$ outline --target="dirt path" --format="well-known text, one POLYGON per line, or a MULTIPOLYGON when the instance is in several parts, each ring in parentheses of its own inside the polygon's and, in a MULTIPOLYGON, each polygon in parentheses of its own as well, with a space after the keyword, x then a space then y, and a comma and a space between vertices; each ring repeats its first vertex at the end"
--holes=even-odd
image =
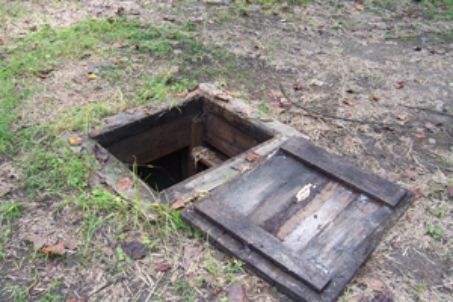
MULTIPOLYGON (((61 60, 46 74, 31 79, 36 91, 17 107, 18 117, 12 129, 34 144, 33 149, 25 143, 18 143, 14 152, 0 156, 0 206, 23 201, 21 216, 1 223, 5 236, 0 237, 1 254, 0 301, 126 301, 224 301, 232 293, 231 285, 245 285, 250 301, 276 301, 285 299, 264 282, 243 268, 242 264, 223 255, 181 224, 173 225, 167 221, 156 226, 134 225, 128 220, 102 224, 109 214, 88 216, 79 205, 87 190, 86 181, 75 190, 64 182, 58 191, 48 183, 40 184, 32 175, 44 175, 40 165, 35 171, 24 159, 48 152, 49 134, 38 127, 51 125, 57 134, 75 125, 90 126, 104 116, 138 105, 138 98, 152 98, 160 88, 163 94, 175 93, 154 75, 170 75, 171 79, 215 81, 219 86, 250 101, 260 117, 271 116, 307 134, 313 141, 335 153, 352 158, 357 164, 417 192, 418 198, 384 240, 341 297, 341 301, 436 301, 448 301, 453 293, 452 263, 453 206, 447 188, 453 186, 453 22, 431 14, 425 7, 409 1, 393 4, 386 1, 341 1, 315 1, 305 6, 264 8, 258 5, 208 4, 204 1, 34 1, 6 3, 0 0, 2 23, 0 34, 0 59, 8 60, 18 38, 41 32, 47 23, 54 29, 80 24, 88 18, 111 19, 122 17, 138 21, 143 29, 148 26, 175 27, 207 47, 195 46, 186 41, 174 43, 170 52, 161 57, 155 55, 162 45, 131 42, 131 37, 118 34, 118 44, 87 50, 61 60), (42 239, 54 243, 67 239, 78 243, 63 259, 40 255, 32 248, 42 239), (125 260, 117 242, 134 241, 146 242, 150 251, 146 259, 135 261, 125 260), (294 102, 325 114, 371 122, 363 124, 312 116, 287 101, 279 89, 280 84, 286 89, 294 102), (87 69, 95 67, 103 70, 95 81, 86 80, 87 69), (78 112, 86 114, 75 122, 71 115, 78 112), (151 81, 153 95, 142 89, 151 81), (141 51, 147 46, 152 47, 153 56, 141 51), (444 114, 421 110, 414 107, 433 110, 444 114)), ((102 199, 104 193, 94 192, 88 198, 102 199)), ((64 171, 62 158, 55 166, 64 171)), ((18 76, 18 82, 30 78, 18 76)))

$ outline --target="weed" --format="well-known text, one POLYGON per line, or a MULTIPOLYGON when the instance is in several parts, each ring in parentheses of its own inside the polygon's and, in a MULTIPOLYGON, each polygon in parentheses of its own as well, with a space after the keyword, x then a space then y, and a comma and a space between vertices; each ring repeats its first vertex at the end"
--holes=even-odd
POLYGON ((5 246, 9 239, 12 232, 11 226, 0 226, 0 260, 4 258, 6 256, 5 247, 5 246))
POLYGON ((195 292, 193 288, 190 283, 186 280, 178 280, 174 282, 174 286, 176 290, 182 297, 182 301, 187 301, 187 302, 191 301, 195 301, 195 292))
POLYGON ((444 231, 442 227, 438 225, 432 224, 426 228, 426 234, 427 234, 437 241, 441 241, 443 239, 444 231))
POLYGON ((270 110, 268 106, 266 103, 260 103, 258 106, 258 115, 261 117, 269 115, 270 111, 270 110))
POLYGON ((12 302, 23 302, 27 301, 27 294, 26 289, 23 288, 18 286, 8 286, 3 289, 3 292, 8 295, 12 302))
POLYGON ((211 274, 216 277, 220 274, 221 274, 223 270, 221 265, 215 260, 213 256, 209 253, 210 254, 207 254, 203 263, 204 268, 211 274))
POLYGON ((1 205, 0 206, 0 222, 3 221, 11 221, 21 216, 22 214, 22 209, 23 209, 22 205, 16 202, 9 202, 1 205))

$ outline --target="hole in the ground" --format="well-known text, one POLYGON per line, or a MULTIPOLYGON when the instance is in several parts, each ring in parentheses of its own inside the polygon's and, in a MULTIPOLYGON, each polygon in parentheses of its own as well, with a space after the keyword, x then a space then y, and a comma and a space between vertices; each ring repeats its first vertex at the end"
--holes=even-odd
POLYGON ((96 137, 95 139, 121 161, 126 164, 143 180, 156 190, 161 191, 183 180, 209 168, 217 166, 227 159, 235 156, 271 138, 272 134, 236 114, 213 102, 201 97, 197 97, 178 106, 148 116, 96 137))

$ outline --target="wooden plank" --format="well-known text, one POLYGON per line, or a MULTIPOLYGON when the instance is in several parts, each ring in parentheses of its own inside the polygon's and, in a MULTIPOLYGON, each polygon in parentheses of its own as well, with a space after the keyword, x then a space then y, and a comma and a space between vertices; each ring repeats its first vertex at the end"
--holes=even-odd
POLYGON ((313 199, 302 208, 298 211, 289 217, 284 222, 277 230, 276 235, 279 239, 283 240, 303 221, 307 218, 312 215, 321 208, 324 202, 329 199, 332 198, 338 187, 338 183, 330 182, 323 188, 323 191, 316 195, 313 199))
POLYGON ((196 162, 193 158, 192 153, 193 149, 198 146, 201 146, 203 142, 204 128, 204 119, 202 115, 200 115, 193 118, 191 125, 191 131, 190 140, 189 151, 187 155, 188 157, 187 162, 188 160, 188 166, 187 170, 188 170, 187 176, 191 176, 197 173, 197 166, 196 162))
MULTIPOLYGON (((259 204, 255 208, 248 217, 254 223, 261 226, 272 234, 277 229, 273 228, 280 225, 281 223, 289 218, 294 209, 299 208, 303 208, 313 197, 319 189, 323 187, 327 180, 315 171, 308 171, 302 166, 298 167, 294 165, 296 171, 299 170, 297 174, 286 176, 286 172, 282 177, 279 172, 278 177, 285 180, 282 185, 277 187, 264 196, 260 196, 261 200, 259 204), (298 192, 304 188, 308 188, 307 195, 302 199, 298 199, 297 196, 298 192)), ((275 181, 275 170, 274 174, 271 181, 275 181)))
POLYGON ((137 162, 137 164, 146 164, 154 160, 189 146, 190 142, 191 126, 192 116, 188 116, 183 118, 177 119, 161 126, 152 128, 145 132, 126 138, 121 141, 109 146, 108 149, 111 153, 121 161, 130 164, 137 162))
POLYGON ((251 246, 271 259, 276 263, 292 274, 311 285, 317 290, 320 291, 327 285, 330 280, 329 274, 321 268, 303 258, 299 257, 283 246, 279 240, 259 227, 249 222, 245 216, 241 215, 223 203, 209 198, 195 205, 195 210, 202 213, 214 221, 239 238, 245 243, 251 246))
POLYGON ((384 204, 371 200, 366 196, 362 194, 341 213, 327 228, 300 251, 300 254, 309 259, 316 259, 317 263, 328 268, 331 272, 337 272, 338 267, 346 256, 354 254, 356 249, 370 236, 379 225, 384 223, 390 217, 393 212, 391 208, 384 204))
POLYGON ((207 239, 227 253, 239 258, 247 264, 247 266, 280 291, 296 301, 309 302, 334 302, 362 264, 367 259, 378 243, 385 231, 394 225, 397 220, 407 208, 412 198, 412 194, 408 193, 392 212, 391 217, 377 227, 356 249, 352 255, 343 253, 344 258, 338 262, 337 273, 332 274, 332 279, 322 292, 317 292, 301 280, 296 278, 276 265, 263 255, 252 249, 247 248, 242 241, 236 238, 202 214, 193 210, 192 208, 188 208, 183 211, 183 218, 193 226, 197 228, 207 235, 207 239))
POLYGON ((221 154, 207 147, 202 146, 198 146, 194 148, 193 147, 191 157, 192 155, 192 161, 196 162, 200 162, 209 168, 217 166, 223 163, 227 158, 221 154))
POLYGON ((307 245, 310 241, 323 231, 326 226, 330 225, 333 220, 357 197, 357 194, 343 187, 333 187, 334 195, 326 200, 322 198, 316 198, 299 213, 298 218, 305 216, 293 230, 285 237, 282 236, 282 232, 278 233, 281 237, 278 238, 284 238, 283 243, 289 248, 296 251, 301 249, 307 245), (312 205, 316 205, 313 208, 312 205))
MULTIPOLYGON (((284 194, 282 190, 286 189, 290 190, 289 194, 295 195, 297 188, 317 177, 318 174, 300 164, 293 158, 282 153, 278 153, 254 169, 243 174, 242 177, 234 180, 215 192, 217 198, 221 199, 228 198, 228 204, 230 206, 243 215, 252 215, 257 208, 261 206, 263 201, 273 197, 274 192, 280 192, 284 194), (234 199, 228 197, 234 195, 234 199), (276 171, 279 172, 277 176, 276 171)), ((259 217, 263 211, 259 211, 255 216, 256 222, 263 221, 269 217, 266 213, 263 216, 259 217)), ((285 205, 274 202, 276 209, 271 212, 274 213, 285 205)), ((288 197, 285 202, 289 202, 292 200, 288 197)))
POLYGON ((363 192, 393 207, 397 205, 399 201, 403 198, 406 192, 403 188, 382 178, 364 171, 340 158, 331 154, 324 150, 301 138, 291 138, 285 143, 281 147, 284 151, 292 155, 311 166, 316 168, 362 192, 363 192))
POLYGON ((259 142, 254 137, 249 135, 245 132, 240 131, 232 125, 228 123, 218 116, 209 113, 206 118, 206 127, 205 138, 206 142, 228 156, 233 157, 258 144, 259 142))

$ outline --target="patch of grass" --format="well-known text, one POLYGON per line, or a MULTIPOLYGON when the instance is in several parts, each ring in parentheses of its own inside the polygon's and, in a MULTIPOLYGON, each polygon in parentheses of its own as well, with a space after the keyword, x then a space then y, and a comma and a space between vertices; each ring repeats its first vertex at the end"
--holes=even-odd
POLYGON ((166 96, 184 91, 195 85, 195 82, 182 78, 178 78, 175 74, 171 73, 155 76, 148 78, 142 80, 144 83, 136 93, 134 99, 137 104, 141 105, 153 102, 160 102, 164 100, 166 96))
POLYGON ((2 291, 7 295, 8 295, 12 302, 26 302, 27 300, 27 293, 26 289, 19 286, 6 286, 2 291))
POLYGON ((0 226, 0 260, 2 260, 6 255, 5 250, 5 246, 7 243, 12 233, 12 231, 11 226, 7 226, 0 226))
POLYGON ((444 235, 444 231, 442 227, 438 225, 434 224, 430 224, 426 229, 426 234, 430 236, 435 240, 438 241, 442 241, 444 235))
POLYGON ((261 118, 262 117, 269 115, 270 111, 270 110, 267 104, 265 103, 260 103, 258 106, 258 114, 261 118))
POLYGON ((181 301, 185 301, 190 302, 195 301, 195 290, 194 290, 192 285, 186 280, 178 280, 174 282, 174 286, 178 294, 181 295, 181 301))
POLYGON ((11 221, 15 219, 20 217, 22 215, 22 211, 23 209, 22 205, 17 202, 8 202, 1 205, 0 206, 0 222, 5 221, 11 221))
POLYGON ((203 267, 211 274, 215 277, 219 276, 223 271, 223 269, 220 263, 209 253, 208 253, 205 258, 203 263, 203 267))

